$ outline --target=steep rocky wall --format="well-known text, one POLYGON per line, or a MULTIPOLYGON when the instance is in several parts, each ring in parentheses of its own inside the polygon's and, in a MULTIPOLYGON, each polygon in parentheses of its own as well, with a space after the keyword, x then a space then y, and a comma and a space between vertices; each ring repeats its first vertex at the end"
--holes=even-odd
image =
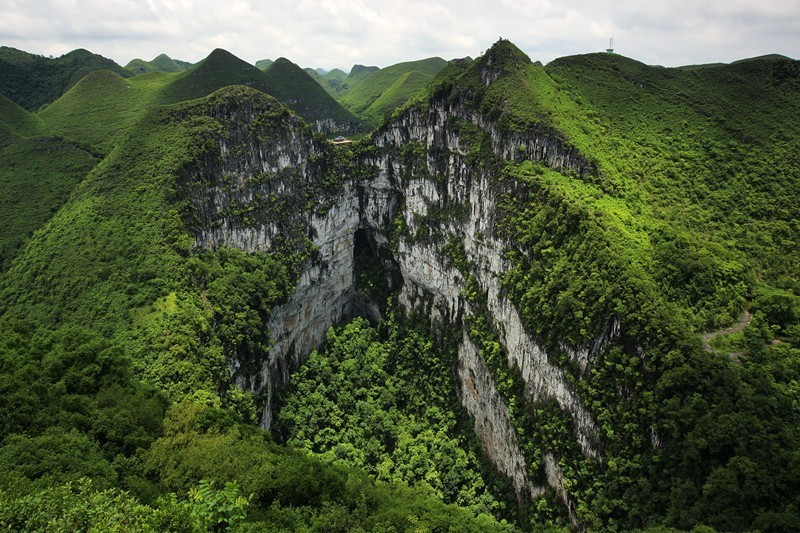
MULTIPOLYGON (((462 404, 473 419, 475 432, 481 442, 485 455, 497 469, 511 480, 518 496, 533 499, 542 495, 546 491, 544 487, 533 484, 529 478, 526 462, 517 442, 517 434, 508 414, 508 408, 503 399, 496 389, 493 376, 481 357, 477 348, 465 332, 458 348, 458 375, 461 388, 459 392, 462 404)), ((556 472, 553 467, 547 470, 556 472)))
MULTIPOLYGON (((423 179, 412 178, 401 184, 406 207, 404 215, 406 224, 413 234, 421 222, 429 223, 428 211, 434 207, 445 212, 449 206, 459 205, 465 216, 439 221, 442 235, 457 237, 463 244, 468 258, 473 265, 472 274, 486 293, 489 311, 502 338, 510 362, 521 369, 532 399, 553 399, 572 413, 583 450, 587 456, 596 457, 597 453, 590 443, 596 431, 595 424, 568 383, 562 370, 549 362, 546 353, 525 330, 517 310, 503 293, 499 278, 510 267, 502 252, 508 247, 495 232, 496 203, 495 192, 488 174, 467 163, 466 155, 469 149, 449 127, 453 117, 463 117, 483 126, 492 137, 492 146, 496 156, 506 159, 517 153, 521 140, 512 136, 507 141, 484 121, 470 112, 461 113, 457 108, 443 109, 439 103, 426 115, 410 111, 400 121, 383 130, 375 140, 378 145, 387 148, 415 142, 438 149, 439 157, 428 156, 423 179)), ((453 316, 456 309, 465 308, 460 295, 464 280, 455 268, 446 266, 448 261, 442 246, 447 239, 440 238, 425 242, 412 242, 408 239, 401 240, 398 247, 398 260, 406 284, 399 301, 412 307, 418 292, 433 293, 440 302, 437 306, 442 314, 453 316)), ((542 138, 529 138, 524 141, 533 153, 545 157, 544 161, 565 170, 584 172, 587 168, 583 158, 558 143, 552 134, 542 138)), ((590 356, 613 335, 618 333, 618 324, 588 348, 563 347, 585 366, 590 356)), ((381 179, 390 167, 395 175, 403 175, 405 170, 389 155, 379 165, 381 179)))
MULTIPOLYGON (((547 353, 526 330, 519 313, 502 289, 501 277, 510 267, 503 254, 508 247, 495 228, 497 192, 488 172, 468 160, 470 146, 462 141, 456 118, 480 128, 490 140, 493 155, 505 160, 532 159, 563 171, 588 172, 589 166, 579 154, 559 141, 557 135, 543 129, 526 137, 503 134, 496 126, 475 113, 444 102, 437 102, 425 111, 410 110, 375 136, 375 144, 384 150, 374 163, 380 171, 376 182, 389 183, 401 190, 405 208, 401 214, 411 237, 400 237, 395 254, 403 282, 398 302, 407 309, 424 308, 429 312, 432 323, 456 324, 464 327, 465 319, 475 311, 462 294, 465 284, 464 274, 454 267, 443 246, 454 238, 461 244, 471 266, 470 273, 485 297, 488 314, 498 334, 509 364, 520 369, 529 402, 554 401, 573 418, 576 439, 587 458, 601 459, 596 447, 598 427, 562 369, 550 361, 547 353), (423 162, 403 155, 403 147, 415 143, 426 148, 423 162), (435 225, 435 238, 420 239, 413 236, 430 232, 435 225)), ((517 444, 507 408, 475 346, 465 333, 459 348, 459 372, 462 402, 474 420, 476 432, 487 456, 499 470, 511 479, 518 494, 539 495, 543 489, 528 478, 525 459, 517 444)), ((604 329, 600 337, 585 347, 561 346, 585 370, 592 358, 619 334, 619 324, 613 323, 604 329)), ((569 497, 560 485, 562 474, 556 458, 549 453, 543 459, 545 479, 536 481, 550 483, 569 507, 569 497)), ((379 228, 392 214, 387 212, 369 212, 367 222, 379 228)))
POLYGON ((273 310, 267 325, 271 335, 272 343, 268 356, 263 364, 258 379, 232 372, 239 386, 257 392, 267 386, 267 399, 261 419, 261 426, 267 430, 271 425, 274 391, 288 380, 291 371, 297 369, 309 353, 318 346, 330 326, 353 314, 353 307, 356 303, 353 258, 354 235, 358 225, 358 205, 356 196, 348 186, 338 202, 323 216, 313 216, 310 222, 311 233, 315 236, 313 241, 318 251, 318 260, 310 261, 300 278, 295 292, 288 302, 273 310))
MULTIPOLYGON (((354 251, 356 231, 368 231, 373 245, 400 276, 398 303, 407 310, 425 309, 433 325, 462 328, 458 367, 461 401, 472 417, 485 453, 498 470, 511 479, 519 497, 534 498, 542 493, 545 484, 551 484, 569 507, 569 497, 561 486, 562 476, 557 456, 543 453, 544 477, 532 481, 506 404, 466 327, 466 319, 477 310, 462 293, 468 274, 485 297, 486 309, 510 365, 520 369, 528 402, 555 402, 572 417, 576 440, 587 458, 599 459, 596 424, 563 371, 527 331, 517 309, 504 293, 500 279, 510 266, 504 256, 508 243, 496 228, 497 191, 488 168, 470 159, 470 144, 463 139, 465 126, 480 131, 493 156, 505 160, 533 159, 560 170, 582 174, 590 170, 586 160, 551 131, 541 128, 522 134, 510 134, 470 109, 441 99, 423 110, 410 109, 372 136, 376 151, 358 163, 373 170, 368 178, 347 177, 321 210, 307 206, 320 204, 314 184, 322 179, 326 148, 295 124, 264 139, 247 128, 234 129, 218 139, 218 154, 197 174, 191 195, 196 247, 211 248, 224 244, 250 251, 269 251, 277 239, 310 237, 317 249, 301 274, 295 293, 288 302, 273 309, 268 326, 274 344, 261 359, 258 373, 247 373, 239 360, 230 361, 231 377, 242 389, 267 393, 261 425, 270 428, 274 393, 324 337, 327 327, 363 309, 363 298, 354 285, 354 251), (468 273, 458 270, 444 248, 453 238, 459 242, 471 266, 468 273), (407 233, 389 238, 397 219, 402 219, 407 233), (409 155, 409 146, 421 149, 409 155)), ((593 343, 584 347, 561 346, 585 371, 594 356, 619 334, 619 324, 610 323, 593 343)))
POLYGON ((328 327, 350 315, 357 300, 353 280, 353 255, 354 235, 359 223, 359 200, 351 181, 345 180, 333 191, 323 191, 319 185, 330 170, 325 168, 326 150, 332 149, 317 138, 292 115, 285 114, 278 126, 258 128, 260 109, 223 109, 215 116, 225 127, 223 132, 215 137, 215 146, 190 181, 186 192, 190 205, 190 227, 193 231, 196 248, 214 249, 225 244, 249 252, 268 252, 276 246, 290 246, 310 238, 316 251, 303 267, 294 293, 287 302, 272 309, 268 325, 272 342, 269 353, 260 355, 256 374, 244 369, 253 367, 235 358, 229 361, 231 378, 240 388, 256 393, 267 392, 260 426, 268 429, 271 423, 274 392, 320 343, 328 327))

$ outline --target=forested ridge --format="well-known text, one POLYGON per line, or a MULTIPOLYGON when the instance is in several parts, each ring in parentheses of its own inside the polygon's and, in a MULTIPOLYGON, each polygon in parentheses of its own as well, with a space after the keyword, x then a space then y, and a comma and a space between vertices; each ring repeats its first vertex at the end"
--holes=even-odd
MULTIPOLYGON (((30 94, 20 101, 16 84, 0 102, 0 206, 4 206, 0 251, 0 526, 13 530, 205 531, 209 530, 348 531, 642 530, 800 531, 800 68, 796 61, 775 56, 693 69, 664 69, 611 54, 582 54, 540 66, 502 39, 478 59, 449 63, 366 138, 339 148, 251 80, 229 87, 221 73, 240 61, 217 50, 207 64, 174 74, 151 72, 127 79, 108 72, 91 73, 62 96, 51 89, 68 72, 62 57, 48 83, 14 77, 30 94), (314 222, 341 210, 339 199, 356 190, 361 209, 380 172, 388 172, 394 188, 430 183, 439 199, 414 215, 404 215, 416 198, 391 192, 395 218, 384 221, 366 245, 353 235, 353 293, 361 304, 340 323, 332 324, 314 352, 291 355, 288 382, 275 392, 271 430, 258 429, 270 386, 238 388, 232 377, 247 373, 257 384, 275 341, 266 325, 308 279, 309 268, 333 269, 320 254, 314 222), (472 243, 500 242, 498 289, 598 430, 583 441, 573 413, 556 399, 533 395, 505 340, 507 326, 491 313, 490 291, 472 243), (502 403, 532 486, 526 493, 499 471, 462 400, 464 373, 458 347, 466 339, 475 346, 502 403), (460 309, 450 320, 429 294, 411 308, 400 255, 416 247, 440 250, 441 269, 458 280, 460 309), (481 178, 495 204, 491 234, 464 236, 457 231, 475 206, 444 193, 455 162, 462 162, 470 187, 481 178), (274 232, 268 250, 247 250, 243 240, 205 247, 203 231, 229 231, 234 222, 249 231, 274 232), (435 120, 442 109, 459 110, 430 131, 447 139, 442 146, 415 141, 414 117, 435 120), (575 167, 557 166, 523 143, 544 138, 572 154, 575 167), (747 311, 747 326, 704 343, 701 334, 736 324, 747 311), (197 210, 205 193, 220 219, 197 210), (402 147, 383 141, 394 130, 407 137, 402 147), (253 190, 241 189, 236 172, 248 173, 253 190)), ((35 59, 3 49, 23 71, 35 59)))

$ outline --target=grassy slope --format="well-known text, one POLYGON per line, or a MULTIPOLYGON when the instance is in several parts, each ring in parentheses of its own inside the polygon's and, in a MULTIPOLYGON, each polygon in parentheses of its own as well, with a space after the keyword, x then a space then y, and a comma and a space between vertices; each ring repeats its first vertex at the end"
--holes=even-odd
POLYGON ((23 137, 28 137, 42 134, 46 132, 47 128, 40 118, 24 109, 14 102, 0 93, 0 132, 7 134, 14 134, 23 137))
POLYGON ((334 69, 323 76, 337 92, 339 100, 355 87, 362 81, 372 73, 381 70, 377 67, 373 66, 354 65, 348 74, 339 69, 334 69))
POLYGON ((109 69, 124 77, 130 77, 131 73, 110 60, 81 49, 73 51, 58 58, 50 59, 7 47, 0 47, 0 92, 29 110, 35 110, 43 105, 55 100, 91 71, 109 69))
POLYGON ((284 65, 282 61, 272 75, 266 74, 223 50, 216 50, 192 69, 177 73, 165 73, 155 72, 124 79, 109 71, 100 71, 88 76, 63 96, 38 114, 55 132, 86 145, 100 154, 107 155, 133 125, 154 105, 175 103, 205 96, 222 87, 235 84, 246 85, 275 96, 287 102, 295 111, 308 120, 326 117, 357 121, 350 113, 346 111, 328 95, 300 69, 291 63, 284 65))
POLYGON ((264 73, 267 79, 265 91, 290 107, 303 117, 310 121, 317 119, 332 118, 339 122, 358 122, 357 118, 338 103, 307 73, 301 68, 285 58, 278 58, 264 73))
POLYGON ((74 187, 98 161, 92 155, 70 143, 52 136, 42 120, 0 95, 0 194, 0 271, 5 270, 13 257, 34 231, 48 220, 57 209, 63 204, 74 187))
POLYGON ((411 97, 414 91, 419 88, 420 75, 415 75, 411 83, 396 83, 410 72, 417 72, 430 77, 434 76, 448 63, 440 58, 429 58, 424 60, 401 63, 375 71, 369 74, 343 96, 341 102, 346 108, 376 124, 385 113, 394 109, 393 104, 398 101, 403 101, 411 97), (393 93, 384 100, 385 106, 374 105, 390 88, 393 93))
POLYGON ((269 59, 264 59, 256 61, 255 66, 259 69, 263 71, 267 69, 273 62, 273 60, 269 59))
POLYGON ((141 59, 134 59, 125 65, 125 69, 137 74, 152 72, 166 72, 168 73, 184 71, 192 67, 192 63, 173 59, 165 54, 161 54, 149 62, 141 59))
POLYGON ((109 71, 100 72, 87 77, 57 101, 40 112, 43 119, 56 131, 70 138, 86 144, 105 155, 118 143, 130 128, 140 120, 147 111, 155 105, 176 103, 205 96, 224 86, 238 84, 250 86, 264 91, 266 87, 263 73, 223 50, 215 50, 205 59, 189 70, 175 73, 154 72, 128 79, 124 79, 109 71))
POLYGON ((357 64, 352 67, 350 71, 347 75, 348 80, 354 83, 358 83, 363 80, 370 75, 380 70, 380 68, 375 66, 366 66, 357 64))
MULTIPOLYGON (((585 116, 581 126, 585 131, 571 135, 580 149, 595 156, 603 175, 597 184, 607 193, 626 200, 633 210, 643 212, 647 226, 681 228, 700 263, 706 254, 751 268, 757 279, 798 291, 800 287, 795 267, 799 258, 796 242, 800 236, 796 223, 800 215, 797 187, 800 128, 800 89, 797 63, 776 57, 690 70, 654 68, 619 56, 595 54, 557 60, 546 68, 561 90, 581 107, 577 116, 585 116)), ((675 261, 665 255, 664 239, 656 239, 656 261, 675 261)), ((679 287, 671 286, 666 290, 685 303, 693 298, 680 295, 679 287)), ((689 282, 694 272, 685 272, 673 285, 689 282)), ((574 123, 564 125, 564 129, 578 130, 574 123)), ((736 317, 729 314, 723 321, 730 322, 736 317)))
POLYGON ((389 113, 400 107, 430 82, 434 78, 418 71, 413 71, 402 74, 390 87, 386 88, 376 100, 367 108, 362 113, 366 120, 373 124, 377 124, 389 113))
POLYGON ((128 131, 144 114, 153 105, 158 102, 161 91, 175 78, 175 74, 152 73, 125 79, 110 71, 98 71, 87 76, 67 93, 38 114, 54 131, 66 137, 86 144, 99 153, 107 155, 128 131))
POLYGON ((216 49, 210 53, 208 57, 189 70, 179 73, 163 90, 159 98, 162 103, 175 103, 205 96, 226 85, 244 85, 256 88, 263 91, 265 86, 265 79, 262 72, 254 66, 243 61, 223 49, 216 49))
POLYGON ((237 84, 253 87, 273 96, 311 123, 318 119, 333 118, 339 122, 352 121, 357 122, 356 118, 346 111, 300 68, 289 61, 281 58, 275 62, 264 72, 223 50, 215 50, 203 61, 191 70, 181 73, 163 90, 159 100, 164 103, 171 103, 201 97, 223 86, 237 84))
POLYGON ((338 95, 338 93, 328 80, 318 73, 315 69, 309 68, 302 69, 316 82, 325 90, 325 92, 335 99, 338 95))
POLYGON ((7 269, 11 260, 35 230, 42 226, 64 203, 71 192, 98 161, 92 155, 70 143, 55 137, 40 136, 25 139, 19 138, 0 148, 0 161, 4 162, 0 168, 0 271, 7 269))
POLYGON ((328 72, 323 75, 324 78, 330 81, 336 81, 340 82, 347 78, 347 73, 338 68, 332 70, 328 72))

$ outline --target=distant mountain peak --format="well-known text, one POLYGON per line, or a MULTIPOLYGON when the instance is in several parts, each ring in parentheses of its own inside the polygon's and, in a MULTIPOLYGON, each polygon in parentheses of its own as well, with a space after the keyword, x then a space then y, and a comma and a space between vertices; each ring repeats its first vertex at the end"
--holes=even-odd
POLYGON ((255 62, 255 66, 262 71, 267 69, 274 61, 270 59, 262 59, 255 62))
POLYGON ((483 56, 478 59, 478 67, 481 72, 481 79, 485 85, 492 83, 504 75, 516 72, 532 63, 531 59, 515 45, 509 41, 501 38, 491 47, 486 52, 483 56))
POLYGON ((366 66, 358 64, 354 64, 349 73, 349 76, 353 76, 365 73, 370 73, 375 71, 380 70, 378 66, 366 66))

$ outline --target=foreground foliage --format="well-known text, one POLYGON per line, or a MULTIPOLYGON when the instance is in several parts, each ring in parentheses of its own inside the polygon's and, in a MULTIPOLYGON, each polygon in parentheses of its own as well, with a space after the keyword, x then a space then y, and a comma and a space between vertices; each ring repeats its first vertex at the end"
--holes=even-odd
POLYGON ((481 463, 475 452, 477 441, 468 442, 464 435, 469 423, 460 412, 452 373, 453 357, 445 355, 431 340, 408 324, 400 325, 393 319, 384 324, 385 337, 363 319, 355 319, 339 331, 329 330, 324 349, 312 353, 305 364, 292 379, 281 401, 275 429, 290 446, 306 450, 327 461, 362 468, 378 480, 429 486, 442 501, 472 508, 479 512, 498 512, 501 506, 494 499, 481 476, 481 463))

